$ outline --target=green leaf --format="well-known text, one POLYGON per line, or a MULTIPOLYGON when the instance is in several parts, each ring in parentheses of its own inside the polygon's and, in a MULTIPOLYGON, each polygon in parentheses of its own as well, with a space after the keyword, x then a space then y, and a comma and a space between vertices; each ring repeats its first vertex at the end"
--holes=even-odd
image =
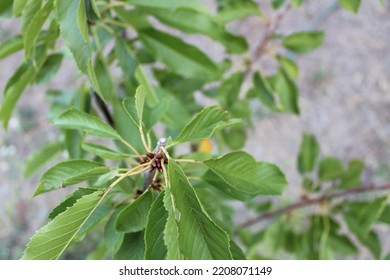
POLYGON ((287 182, 285 176, 279 168, 275 165, 270 163, 264 162, 257 162, 256 175, 258 185, 261 187, 261 192, 257 194, 273 195, 277 195, 281 194, 287 185, 287 182))
POLYGON ((171 11, 164 9, 147 9, 148 13, 150 13, 163 23, 190 34, 203 34, 211 38, 225 46, 228 51, 232 53, 242 53, 246 51, 248 47, 247 43, 243 37, 236 36, 228 32, 215 20, 208 13, 186 8, 175 9, 171 11))
POLYGON ((299 54, 309 52, 317 48, 323 43, 324 39, 324 33, 321 31, 308 31, 304 32, 300 32, 294 33, 284 38, 282 42, 283 46, 292 51, 299 54))
POLYGON ((355 14, 357 14, 361 3, 361 0, 338 0, 338 3, 346 10, 351 12, 355 14))
POLYGON ((141 65, 139 65, 136 70, 135 75, 136 78, 140 85, 144 86, 145 89, 147 93, 146 99, 148 104, 151 106, 156 106, 154 105, 158 104, 159 100, 157 97, 156 93, 149 80, 149 79, 144 72, 144 71, 141 65))
POLYGON ((77 22, 79 30, 85 42, 89 43, 89 30, 87 21, 86 8, 87 2, 85 1, 79 1, 79 4, 77 12, 77 22))
POLYGON ((97 54, 94 64, 94 70, 89 72, 90 76, 91 82, 95 90, 99 95, 105 102, 111 101, 115 93, 113 92, 115 91, 113 82, 110 75, 109 70, 100 53, 98 56, 97 54))
POLYGON ((128 157, 128 156, 119 152, 113 150, 104 146, 103 146, 88 142, 84 142, 83 144, 82 142, 82 149, 90 153, 98 156, 105 159, 118 160, 124 159, 128 157))
POLYGON ((272 5, 274 9, 279 9, 284 4, 285 0, 271 0, 272 5))
POLYGON ((390 224, 390 207, 388 204, 384 209, 381 215, 378 220, 383 223, 390 224))
POLYGON ((220 108, 220 107, 216 105, 214 106, 210 106, 204 109, 195 116, 182 130, 177 138, 175 139, 174 144, 176 144, 195 140, 205 138, 209 138, 216 130, 224 128, 235 124, 240 123, 240 120, 234 119, 226 121, 227 113, 220 108))
POLYGON ((204 210, 212 220, 218 224, 222 229, 228 233, 233 232, 235 228, 233 222, 234 209, 226 204, 225 200, 221 199, 221 193, 209 188, 203 184, 198 183, 194 188, 196 192, 198 198, 204 210))
POLYGON ((123 242, 125 234, 120 232, 116 231, 115 226, 115 222, 117 218, 118 215, 123 208, 122 206, 115 210, 115 211, 111 216, 105 227, 104 232, 104 242, 108 250, 111 254, 115 254, 120 248, 123 242))
POLYGON ((279 69, 278 74, 276 77, 275 85, 274 89, 279 96, 280 103, 281 107, 281 110, 287 112, 299 115, 300 112, 298 102, 298 89, 296 85, 288 76, 284 70, 279 69))
POLYGON ((358 160, 351 160, 348 165, 348 167, 346 171, 341 175, 341 182, 338 188, 342 188, 357 187, 361 185, 361 182, 360 177, 364 170, 365 165, 362 161, 358 160))
POLYGON ((294 8, 299 8, 302 4, 304 0, 291 0, 291 3, 294 8))
POLYGON ((381 216, 387 204, 387 197, 380 197, 371 201, 363 203, 361 202, 349 203, 349 209, 344 212, 344 217, 351 231, 355 233, 360 239, 365 239, 367 236, 373 225, 381 216))
POLYGON ((80 129, 86 132, 91 135, 103 137, 111 138, 119 140, 121 139, 120 135, 110 126, 98 118, 81 111, 74 108, 70 108, 59 116, 58 118, 54 120, 54 124, 60 128, 73 129, 80 129))
POLYGON ((150 131, 156 122, 161 119, 163 114, 167 111, 169 105, 168 100, 164 99, 160 101, 158 105, 153 108, 146 107, 145 100, 148 94, 147 89, 141 85, 137 88, 135 96, 126 97, 123 101, 123 106, 125 110, 135 125, 139 128, 142 126, 144 126, 150 131))
MULTIPOLYGON (((0 59, 4 58, 10 55, 23 49, 24 45, 23 44, 23 38, 21 34, 19 34, 1 43, 0 44, 0 59)), ((40 42, 48 40, 53 36, 53 32, 42 31, 38 36, 37 41, 38 42, 40 42)))
MULTIPOLYGON (((137 151, 145 150, 144 149, 140 136, 139 130, 123 107, 122 103, 119 99, 115 98, 113 104, 113 108, 114 114, 113 114, 115 126, 121 137, 125 140, 133 145, 137 151)), ((119 143, 120 150, 124 152, 130 154, 135 153, 126 146, 119 143)))
POLYGON ((21 259, 31 260, 36 259, 47 260, 58 259, 61 255, 71 243, 81 228, 92 214, 102 199, 101 192, 95 192, 91 194, 86 195, 81 198, 72 206, 57 216, 51 221, 43 227, 37 231, 28 244, 24 253, 21 259))
POLYGON ((1 1, 0 10, 0 18, 8 18, 12 16, 12 12, 13 0, 3 0, 1 1))
POLYGON ((219 177, 219 181, 225 182, 223 185, 216 183, 218 180, 214 181, 213 185, 228 194, 238 193, 242 195, 248 195, 252 197, 259 195, 276 195, 281 194, 287 184, 286 180, 283 174, 275 165, 264 162, 256 162, 252 156, 242 151, 230 153, 218 158, 205 161, 204 164, 207 165, 214 174, 219 177))
POLYGON ((28 1, 26 5, 23 10, 22 15, 22 26, 21 26, 23 37, 33 17, 38 13, 42 6, 43 2, 43 0, 37 0, 35 1, 28 1))
MULTIPOLYGON (((166 100, 168 107, 166 113, 162 116, 162 120, 167 126, 170 130, 175 131, 181 131, 187 124, 191 120, 191 116, 181 101, 173 95, 161 88, 156 88, 156 92, 160 100, 166 100)), ((172 135, 173 138, 177 135, 172 135)))
POLYGON ((1 105, 0 112, 0 120, 3 121, 3 125, 4 129, 8 129, 8 123, 10 119, 17 102, 27 86, 34 78, 36 71, 32 65, 28 64, 22 64, 15 73, 10 79, 6 86, 5 91, 5 96, 1 105))
POLYGON ((219 96, 224 99, 224 101, 223 105, 227 107, 228 108, 232 107, 237 101, 244 78, 244 73, 243 73, 239 71, 233 74, 228 78, 224 80, 223 81, 218 90, 217 96, 219 96))
POLYGON ((147 97, 147 92, 143 86, 142 85, 138 87, 135 96, 135 106, 138 118, 138 126, 141 126, 143 121, 143 113, 145 101, 146 95, 147 97))
POLYGON ((70 207, 74 205, 80 198, 86 195, 88 195, 96 191, 97 190, 85 188, 79 188, 71 194, 63 201, 57 206, 49 213, 48 218, 52 220, 60 214, 65 211, 70 207))
POLYGON ((164 207, 164 197, 165 193, 163 190, 159 195, 152 205, 148 214, 147 223, 144 236, 145 240, 145 260, 164 260, 167 253, 167 249, 164 242, 164 229, 167 222, 168 213, 164 207))
POLYGON ((115 7, 114 10, 119 19, 124 23, 132 28, 137 30, 141 30, 145 29, 152 28, 152 24, 148 21, 147 16, 147 14, 143 13, 138 9, 134 10, 126 10, 125 8, 119 7, 115 7))
POLYGON ((218 68, 214 62, 200 50, 194 46, 186 43, 177 37, 152 29, 141 30, 139 34, 141 40, 144 44, 155 57, 170 68, 174 72, 181 75, 186 78, 195 77, 203 78, 209 81, 219 78, 221 74, 218 68))
POLYGON ((39 11, 35 13, 28 24, 27 28, 23 34, 25 53, 25 57, 28 59, 34 58, 34 54, 35 46, 38 36, 41 31, 43 26, 52 10, 53 6, 53 0, 49 0, 39 11))
POLYGON ((90 161, 86 160, 67 160, 69 161, 64 161, 57 164, 52 167, 43 174, 37 187, 34 193, 34 196, 56 189, 79 183, 99 176, 108 172, 109 170, 106 166, 97 162, 90 161))
POLYGON ((230 246, 232 254, 234 260, 246 260, 246 257, 242 250, 235 242, 231 240, 230 242, 230 246))
POLYGON ((241 1, 226 1, 228 3, 220 3, 225 1, 218 1, 218 13, 216 16, 219 22, 224 25, 230 22, 251 16, 259 16, 261 13, 257 4, 251 0, 247 1, 241 1))
POLYGON ((320 148, 315 136, 313 134, 305 133, 304 133, 302 138, 299 155, 298 158, 298 168, 300 173, 303 174, 313 171, 316 162, 320 151, 320 148))
POLYGON ((147 106, 144 107, 143 121, 149 133, 157 122, 162 120, 165 115, 166 115, 167 111, 171 104, 170 104, 168 99, 163 99, 159 101, 159 102, 156 106, 152 108, 147 106))
POLYGON ((143 232, 138 232, 134 233, 129 233, 125 234, 123 241, 121 246, 117 252, 113 257, 117 260, 143 260, 144 258, 144 250, 143 232))
POLYGON ((174 160, 170 159, 168 165, 168 170, 169 186, 166 192, 167 196, 171 199, 173 209, 168 210, 170 218, 174 217, 178 232, 178 244, 180 251, 184 257, 191 260, 202 259, 220 259, 225 260, 232 259, 230 248, 230 240, 228 234, 214 223, 203 210, 195 191, 189 182, 186 176, 178 165, 174 160))
POLYGON ((96 4, 95 1, 96 0, 86 0, 86 8, 87 18, 90 20, 96 20, 96 19, 101 17, 99 9, 96 4))
POLYGON ((165 226, 163 239, 167 249, 166 260, 184 260, 185 258, 180 251, 179 234, 179 230, 176 221, 175 214, 174 216, 175 211, 172 205, 173 201, 167 190, 165 194, 163 199, 165 208, 168 213, 167 221, 165 226))
POLYGON ((81 144, 83 140, 83 136, 85 136, 80 131, 76 130, 65 129, 63 133, 64 133, 64 145, 70 159, 75 159, 82 158, 83 156, 83 151, 81 148, 81 144))
POLYGON ((188 0, 184 1, 180 0, 167 0, 163 1, 157 0, 126 0, 127 3, 138 6, 156 8, 163 8, 171 10, 175 10, 175 9, 183 7, 197 9, 204 9, 205 7, 200 1, 196 0, 188 0))
POLYGON ((261 74, 257 72, 253 75, 253 79, 254 89, 253 87, 252 92, 255 96, 259 97, 263 104, 275 111, 277 107, 277 103, 273 94, 272 89, 267 80, 263 78, 261 74))
POLYGON ((28 0, 13 0, 13 14, 15 17, 20 15, 22 12, 27 3, 28 0))
POLYGON ((129 80, 134 78, 136 69, 137 69, 138 63, 136 59, 128 46, 125 41, 118 37, 116 37, 115 40, 115 52, 119 65, 121 68, 123 72, 125 78, 129 80))
POLYGON ((244 147, 245 143, 246 143, 247 137, 245 128, 243 124, 240 124, 233 127, 229 128, 228 128, 222 131, 222 135, 227 146, 232 150, 238 150, 244 147))
POLYGON ((319 163, 318 175, 320 180, 323 181, 338 179, 343 173, 343 165, 342 161, 336 158, 332 157, 324 157, 319 163))
POLYGON ((72 1, 64 0, 56 0, 56 8, 58 20, 62 36, 66 45, 71 51, 78 67, 83 73, 87 73, 87 68, 90 63, 91 55, 91 49, 89 45, 85 40, 80 30, 78 23, 78 11, 80 3, 85 1, 76 0, 72 1))
POLYGON ((139 124, 140 122, 139 120, 135 102, 135 98, 134 96, 130 96, 130 97, 125 98, 122 103, 123 103, 123 106, 126 112, 135 125, 139 128, 139 124))
POLYGON ((0 44, 0 59, 4 58, 14 53, 23 49, 23 39, 22 35, 19 34, 5 41, 0 44))
POLYGON ((282 68, 288 76, 289 78, 293 80, 297 80, 299 75, 299 70, 297 64, 292 60, 287 58, 280 55, 277 55, 277 58, 282 68))
POLYGON ((381 243, 377 233, 373 231, 370 231, 367 236, 364 240, 358 240, 364 245, 368 248, 376 259, 380 259, 381 257, 382 244, 381 243))
POLYGON ((332 231, 328 237, 328 242, 329 246, 332 250, 345 256, 354 255, 358 253, 359 251, 351 240, 345 235, 339 235, 332 231))
POLYGON ((236 188, 231 187, 231 185, 224 180, 219 176, 217 174, 210 170, 208 170, 203 174, 202 179, 203 180, 212 186, 213 186, 227 195, 232 198, 246 202, 251 200, 255 195, 251 195, 236 189, 236 188))
POLYGON ((30 177, 30 176, 36 172, 58 153, 60 152, 63 146, 63 142, 53 142, 55 143, 50 143, 36 150, 26 159, 23 170, 23 176, 26 178, 30 177))
POLYGON ((63 54, 53 54, 48 56, 45 62, 42 66, 38 73, 37 72, 36 81, 38 83, 45 83, 51 80, 56 73, 57 73, 61 66, 63 58, 63 54))
POLYGON ((142 230, 146 227, 148 212, 151 206, 153 201, 153 197, 152 192, 149 190, 140 195, 137 199, 122 210, 119 214, 116 221, 115 226, 116 230, 120 232, 130 233, 131 232, 137 232, 142 230))
POLYGON ((109 203, 105 203, 103 202, 98 205, 94 211, 88 218, 79 231, 76 238, 77 240, 81 240, 85 237, 87 233, 101 222, 103 223, 105 222, 104 218, 108 216, 109 213, 113 206, 109 203))

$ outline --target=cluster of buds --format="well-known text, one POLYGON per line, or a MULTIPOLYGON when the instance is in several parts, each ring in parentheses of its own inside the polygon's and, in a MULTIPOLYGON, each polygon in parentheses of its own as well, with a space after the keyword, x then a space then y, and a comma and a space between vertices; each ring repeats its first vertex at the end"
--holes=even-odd
POLYGON ((167 164, 168 160, 167 159, 161 152, 157 153, 148 152, 142 159, 140 162, 140 164, 144 164, 150 162, 151 162, 151 166, 150 167, 149 172, 151 172, 157 169, 159 172, 163 172, 162 164, 167 164))
POLYGON ((145 180, 143 190, 137 190, 135 197, 137 197, 143 193, 143 192, 149 188, 151 188, 157 191, 162 191, 162 185, 161 178, 158 178, 156 172, 157 171, 161 173, 163 172, 163 164, 168 164, 168 159, 163 152, 162 148, 167 145, 167 138, 160 138, 157 143, 157 145, 153 152, 147 152, 139 161, 140 165, 150 163, 150 169, 144 173, 145 180))

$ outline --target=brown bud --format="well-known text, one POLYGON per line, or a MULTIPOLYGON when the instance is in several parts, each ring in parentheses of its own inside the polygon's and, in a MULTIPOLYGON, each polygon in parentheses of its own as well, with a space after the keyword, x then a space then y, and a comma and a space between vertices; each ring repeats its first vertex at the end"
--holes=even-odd
POLYGON ((147 152, 146 155, 149 159, 153 159, 155 156, 155 154, 153 153, 147 152))
POLYGON ((163 159, 163 155, 160 153, 156 155, 156 158, 160 160, 163 159))

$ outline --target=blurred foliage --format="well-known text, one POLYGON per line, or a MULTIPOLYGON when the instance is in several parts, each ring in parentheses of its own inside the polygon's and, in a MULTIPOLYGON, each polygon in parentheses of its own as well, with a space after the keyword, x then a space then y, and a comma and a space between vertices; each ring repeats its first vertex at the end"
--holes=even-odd
MULTIPOLYGON (((281 21, 290 8, 299 9, 306 1, 264 0, 261 5, 271 5, 277 16, 269 19, 254 0, 217 0, 215 14, 199 0, 178 1, 136 0, 117 1, 99 0, 5 0, 0 5, 0 18, 16 17, 21 20, 21 32, 0 44, 0 60, 22 50, 25 58, 6 84, 0 111, 0 119, 5 130, 20 98, 30 84, 48 84, 57 73, 65 60, 72 59, 80 72, 80 85, 76 90, 50 89, 45 94, 51 107, 47 117, 60 131, 58 139, 36 150, 25 163, 24 176, 32 176, 61 152, 66 158, 43 173, 34 196, 76 184, 84 183, 49 214, 49 222, 31 238, 22 259, 86 258, 91 259, 258 259, 281 258, 304 259, 331 259, 357 255, 363 245, 378 259, 385 257, 374 225, 380 223, 389 224, 390 207, 384 195, 376 195, 377 189, 360 186, 364 163, 356 158, 346 163, 335 157, 320 155, 320 142, 311 133, 304 133, 297 159, 297 168, 302 177, 302 201, 268 199, 264 196, 282 194, 287 184, 285 176, 275 164, 255 160, 250 154, 241 150, 245 146, 248 129, 253 129, 252 118, 269 111, 299 115, 299 67, 289 54, 301 55, 319 48, 326 37, 323 31, 302 31, 280 35, 275 28, 279 23, 265 25, 264 38, 250 57, 247 39, 231 31, 230 23, 250 17, 257 17, 266 21, 281 21), (195 34, 207 37, 224 48, 223 59, 217 62, 206 52, 178 36, 167 32, 168 28, 189 36, 195 34), (239 225, 233 222, 234 211, 231 200, 241 202, 258 217, 239 225), (255 71, 252 66, 262 54, 273 59, 276 66, 272 74, 255 71), (196 101, 197 93, 221 105, 206 107, 196 101), (181 155, 178 148, 184 142, 189 143, 190 151, 181 155), (271 42, 280 46, 277 53, 265 51, 271 42), (371 193, 350 201, 350 195, 365 192, 371 193), (267 219, 266 226, 248 228, 267 219), (111 143, 102 145, 99 138, 112 139, 111 143), (255 102, 261 102, 261 110, 252 110, 255 102), (244 93, 243 84, 249 82, 252 86, 244 93), (240 66, 233 66, 233 58, 241 60, 240 66)), ((360 1, 338 1, 347 11, 358 13, 360 1)), ((31 112, 21 110, 22 117, 29 118, 31 112)), ((29 122, 23 130, 29 130, 34 124, 29 122)))

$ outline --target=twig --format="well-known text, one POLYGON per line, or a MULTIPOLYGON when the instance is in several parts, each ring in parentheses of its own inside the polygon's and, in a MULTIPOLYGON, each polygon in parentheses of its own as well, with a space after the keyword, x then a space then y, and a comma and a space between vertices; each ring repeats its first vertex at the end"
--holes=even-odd
POLYGON ((289 3, 284 6, 271 22, 266 24, 266 29, 262 38, 259 43, 256 47, 251 58, 248 62, 244 75, 244 79, 243 84, 248 84, 251 77, 254 71, 253 66, 261 57, 265 52, 271 40, 274 33, 279 27, 283 19, 287 13, 291 8, 291 4, 289 3))
POLYGON ((92 94, 96 101, 96 103, 99 109, 100 109, 106 120, 113 128, 114 126, 114 121, 112 116, 107 106, 103 100, 101 98, 96 92, 97 91, 92 91, 92 94))
POLYGON ((272 36, 274 33, 279 27, 283 19, 288 12, 291 8, 291 4, 289 3, 284 6, 276 16, 272 22, 268 25, 261 40, 259 44, 255 50, 253 55, 253 59, 252 64, 262 56, 272 38, 272 36))
POLYGON ((317 198, 305 199, 302 200, 285 207, 280 208, 276 210, 265 213, 262 215, 253 219, 247 221, 239 226, 238 228, 243 228, 251 226, 254 224, 261 222, 292 211, 297 209, 306 207, 314 204, 318 204, 328 200, 344 197, 360 193, 367 192, 373 192, 377 191, 390 190, 390 184, 386 184, 381 186, 370 185, 353 188, 329 194, 325 194, 318 197, 317 198))

